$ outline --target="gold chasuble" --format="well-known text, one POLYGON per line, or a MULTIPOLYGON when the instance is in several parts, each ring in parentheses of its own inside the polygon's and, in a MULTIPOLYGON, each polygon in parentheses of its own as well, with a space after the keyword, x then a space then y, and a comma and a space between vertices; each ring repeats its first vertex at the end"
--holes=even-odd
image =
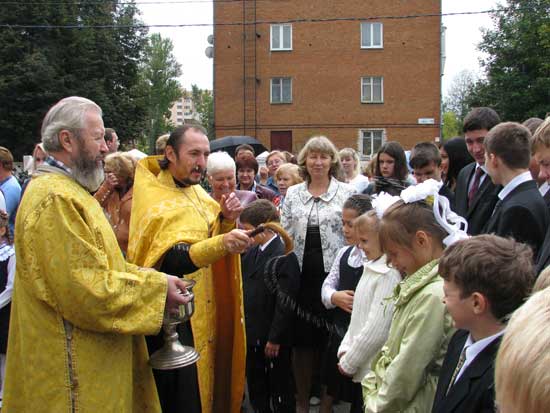
POLYGON ((128 259, 137 265, 160 268, 164 254, 176 244, 185 243, 190 245, 190 258, 199 270, 184 277, 197 281, 193 291, 195 295, 195 312, 191 320, 195 348, 201 354, 197 365, 199 388, 203 413, 240 413, 244 390, 246 345, 245 341, 243 304, 239 256, 227 254, 223 245, 223 234, 234 228, 234 224, 222 219, 219 205, 198 184, 187 187, 177 187, 170 172, 159 168, 158 161, 161 157, 153 156, 141 159, 136 168, 128 250, 128 259))
POLYGON ((167 288, 166 276, 156 271, 144 270, 126 262, 120 250, 115 235, 98 202, 72 178, 61 173, 51 172, 32 179, 20 204, 16 219, 15 244, 17 263, 10 322, 3 413, 71 412, 140 413, 158 413, 160 409, 154 378, 147 361, 148 357, 144 336, 158 333, 162 324, 167 288))

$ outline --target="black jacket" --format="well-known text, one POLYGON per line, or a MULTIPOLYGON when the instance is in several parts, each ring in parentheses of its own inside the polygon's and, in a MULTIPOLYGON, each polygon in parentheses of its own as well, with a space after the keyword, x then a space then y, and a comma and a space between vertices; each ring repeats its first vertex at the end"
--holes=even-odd
POLYGON ((490 176, 486 175, 475 196, 471 205, 468 205, 468 188, 470 180, 475 171, 476 163, 474 162, 462 168, 458 176, 455 192, 455 212, 466 219, 468 223, 468 234, 473 235, 477 235, 481 233, 483 228, 491 216, 495 205, 498 200, 498 194, 502 188, 500 185, 494 185, 491 180, 490 176))
MULTIPOLYGON (((265 251, 260 251, 258 246, 252 248, 242 256, 242 270, 244 301, 245 321, 247 340, 247 346, 264 346, 267 341, 277 344, 292 345, 292 331, 294 315, 288 304, 280 301, 275 292, 270 291, 265 281, 265 271, 268 261, 274 257, 285 255, 282 240, 278 236, 266 247, 265 251)), ((300 271, 297 258, 294 252, 280 259, 277 268, 277 288, 286 295, 295 298, 299 287, 300 271)))
POLYGON ((507 237, 511 236, 517 241, 530 245, 533 249, 535 258, 543 243, 550 219, 548 210, 534 180, 530 180, 519 185, 515 188, 500 202, 484 228, 482 233, 493 233, 498 236, 507 237))
POLYGON ((468 336, 468 331, 458 330, 451 339, 442 367, 431 413, 491 413, 495 412, 494 389, 494 372, 495 360, 501 337, 497 338, 480 353, 476 357, 446 394, 448 386, 458 362, 461 353, 468 336))

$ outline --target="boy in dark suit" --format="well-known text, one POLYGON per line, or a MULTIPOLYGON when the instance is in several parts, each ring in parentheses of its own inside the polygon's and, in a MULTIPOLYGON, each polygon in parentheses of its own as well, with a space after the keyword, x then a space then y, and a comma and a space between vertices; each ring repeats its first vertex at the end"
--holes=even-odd
MULTIPOLYGON (((441 164, 442 160, 440 152, 436 145, 431 142, 421 142, 412 147, 409 163, 410 166, 413 170, 417 185, 429 179, 434 179, 437 181, 441 181, 441 164)), ((454 204, 455 198, 454 193, 444 184, 439 191, 439 194, 446 197, 449 201, 451 208, 454 212, 455 208, 454 204)))
MULTIPOLYGON (((291 310, 281 301, 281 296, 295 297, 299 287, 299 279, 300 271, 297 258, 293 252, 284 257, 285 249, 280 236, 270 230, 265 230, 254 237, 253 247, 242 258, 242 269, 247 350, 246 374, 250 400, 255 412, 263 413, 272 412, 295 412, 294 391, 290 374, 291 368, 290 359, 292 323, 294 318, 291 310), (271 258, 283 256, 278 262, 276 269, 277 280, 271 280, 276 286, 267 287, 265 271, 271 258), (279 291, 273 291, 274 287, 279 291)), ((258 225, 278 221, 278 214, 274 205, 266 200, 257 200, 246 207, 240 215, 241 225, 247 230, 254 230, 258 225)))
POLYGON ((485 166, 490 177, 494 184, 504 186, 498 194, 498 201, 491 216, 483 229, 482 233, 492 233, 504 237, 512 236, 515 240, 528 244, 533 248, 535 257, 543 243, 550 218, 546 205, 529 170, 531 151, 530 133, 527 128, 517 123, 507 122, 495 126, 487 135, 484 142, 485 150, 485 166))
POLYGON ((491 215, 498 198, 497 194, 501 188, 494 185, 488 176, 485 167, 485 155, 484 143, 485 137, 490 130, 500 122, 500 117, 493 109, 486 107, 475 108, 466 115, 463 128, 467 150, 475 161, 462 169, 458 176, 455 192, 455 212, 465 218, 468 222, 468 234, 473 235, 479 234, 491 215))
POLYGON ((520 307, 531 291, 534 279, 534 272, 531 249, 525 245, 512 240, 492 235, 479 235, 453 244, 446 249, 439 263, 439 272, 444 280, 444 302, 458 330, 451 339, 439 378, 432 413, 459 413, 494 412, 494 368, 496 355, 505 327, 505 321, 513 311, 520 307))

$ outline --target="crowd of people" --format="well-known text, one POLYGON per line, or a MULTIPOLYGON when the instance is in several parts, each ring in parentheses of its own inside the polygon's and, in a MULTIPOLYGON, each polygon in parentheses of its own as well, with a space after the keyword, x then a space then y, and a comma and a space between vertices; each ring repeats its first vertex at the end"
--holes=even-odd
POLYGON ((342 401, 350 412, 541 412, 550 410, 550 168, 550 119, 529 119, 523 124, 502 121, 491 108, 473 108, 464 120, 464 136, 452 138, 439 145, 429 141, 416 143, 408 155, 398 142, 386 141, 366 166, 353 148, 338 149, 327 136, 312 136, 297 154, 273 150, 262 164, 249 144, 237 147, 233 156, 223 151, 211 153, 205 130, 200 125, 185 125, 157 139, 156 155, 140 159, 119 150, 119 139, 114 129, 104 128, 101 108, 87 98, 69 97, 57 102, 45 116, 31 166, 31 178, 20 184, 13 175, 13 157, 8 149, 0 147, 0 352, 2 412, 53 411, 175 412, 241 412, 245 393, 253 412, 308 412, 312 403, 323 413, 330 413, 342 401), (193 280, 195 314, 176 328, 181 344, 195 347, 201 357, 196 364, 172 370, 151 369, 147 359, 163 345, 162 322, 189 300, 187 280, 193 280))

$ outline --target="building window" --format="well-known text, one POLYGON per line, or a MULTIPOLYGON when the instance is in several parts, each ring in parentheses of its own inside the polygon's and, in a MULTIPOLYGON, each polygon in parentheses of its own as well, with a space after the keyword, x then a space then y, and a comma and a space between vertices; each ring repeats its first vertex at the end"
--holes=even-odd
POLYGON ((292 82, 291 78, 271 78, 271 104, 284 103, 292 103, 292 82))
POLYGON ((383 48, 383 23, 367 23, 363 22, 365 23, 361 23, 361 48, 383 48))
POLYGON ((360 132, 360 140, 359 145, 361 153, 365 157, 372 158, 373 155, 377 153, 384 141, 385 134, 383 129, 361 129, 360 132))
POLYGON ((383 103, 383 77, 361 77, 361 102, 366 103, 383 103))
POLYGON ((271 51, 283 51, 292 50, 292 24, 275 24, 271 26, 271 51))

